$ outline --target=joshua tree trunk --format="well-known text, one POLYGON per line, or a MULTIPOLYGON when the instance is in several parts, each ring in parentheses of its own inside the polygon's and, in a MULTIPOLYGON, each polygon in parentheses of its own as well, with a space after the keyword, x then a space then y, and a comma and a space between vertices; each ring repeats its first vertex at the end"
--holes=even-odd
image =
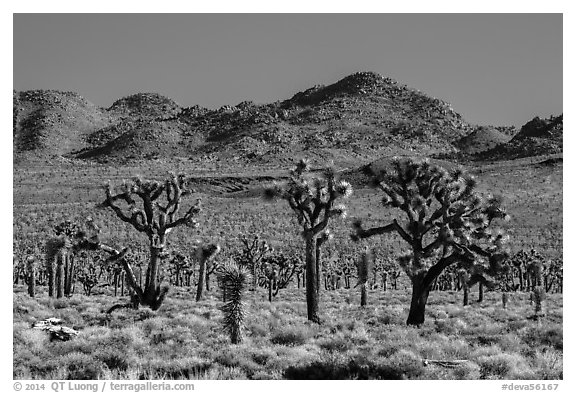
POLYGON ((55 261, 58 256, 58 254, 47 253, 45 263, 47 279, 48 279, 48 293, 49 297, 54 297, 55 273, 55 261))
POLYGON ((29 256, 27 261, 28 279, 28 293, 30 297, 35 297, 36 272, 36 264, 34 258, 34 257, 29 256))
POLYGON ((319 304, 319 295, 318 264, 316 258, 318 254, 317 249, 317 238, 313 235, 306 236, 306 288, 307 312, 308 320, 318 323, 320 323, 320 319, 318 314, 319 304))
POLYGON ((67 252, 65 259, 65 269, 64 292, 64 296, 70 296, 72 292, 72 284, 74 279, 73 274, 74 276, 74 260, 73 255, 67 252))
POLYGON ((113 278, 114 286, 114 296, 117 297, 118 279, 119 274, 118 271, 115 271, 114 274, 114 280, 113 278))
POLYGON ((361 307, 363 307, 367 305, 367 283, 363 283, 362 285, 361 283, 361 303, 360 301, 361 307))
POLYGON ((479 282, 478 302, 482 302, 483 301, 484 293, 484 287, 482 282, 479 282))
POLYGON ((463 306, 465 306, 469 305, 469 287, 467 282, 463 281, 462 283, 463 293, 463 306))
POLYGON ((269 302, 272 302, 273 290, 273 284, 272 279, 268 279, 268 298, 269 302))
POLYGON ((196 299, 197 302, 201 300, 203 295, 204 285, 205 287, 206 269, 206 260, 202 259, 200 262, 199 270, 199 274, 197 290, 196 299))
POLYGON ((524 275, 521 267, 518 267, 519 282, 520 286, 520 291, 523 291, 524 289, 524 275))
POLYGON ((256 292, 258 284, 257 283, 257 264, 255 261, 252 265, 252 285, 251 290, 256 292))
POLYGON ((321 243, 316 237, 315 239, 315 244, 314 242, 315 252, 315 260, 316 272, 315 270, 317 284, 316 282, 316 287, 318 299, 319 301, 319 296, 320 292, 322 279, 321 268, 321 243))
POLYGON ((425 319, 425 308, 429 294, 430 288, 427 286, 422 285, 423 277, 419 275, 412 278, 412 297, 410 309, 407 321, 407 325, 420 326, 424 323, 425 319))
MULTIPOLYGON (((150 258, 146 274, 146 278, 144 292, 144 303, 148 305, 148 302, 154 302, 157 288, 158 284, 157 282, 158 272, 158 268, 159 256, 163 248, 152 246, 150 248, 150 258)), ((162 244, 164 239, 159 239, 159 243, 162 244)))
POLYGON ((56 297, 60 299, 63 295, 64 290, 63 285, 64 287, 64 261, 65 255, 61 254, 58 259, 57 261, 56 272, 55 282, 56 286, 56 297))

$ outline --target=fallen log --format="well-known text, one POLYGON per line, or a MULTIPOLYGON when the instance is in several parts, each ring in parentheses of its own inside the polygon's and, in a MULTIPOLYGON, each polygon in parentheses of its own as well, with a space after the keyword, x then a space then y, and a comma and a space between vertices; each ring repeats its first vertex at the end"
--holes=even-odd
POLYGON ((41 321, 37 321, 32 324, 32 328, 42 330, 48 332, 50 335, 50 339, 53 340, 67 341, 79 334, 78 331, 66 326, 62 326, 63 321, 60 319, 52 317, 41 321))
POLYGON ((439 360, 427 359, 423 359, 423 365, 426 366, 431 365, 435 365, 440 366, 446 368, 455 368, 460 366, 469 361, 467 360, 439 360))

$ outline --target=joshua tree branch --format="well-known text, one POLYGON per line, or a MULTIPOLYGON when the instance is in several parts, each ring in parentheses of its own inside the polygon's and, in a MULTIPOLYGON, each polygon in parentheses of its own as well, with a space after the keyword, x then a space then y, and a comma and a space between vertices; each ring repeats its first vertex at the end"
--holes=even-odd
POLYGON ((371 237, 377 235, 385 234, 391 232, 395 230, 395 224, 393 223, 382 227, 378 227, 367 229, 363 229, 359 222, 356 227, 356 231, 353 235, 353 239, 357 240, 371 237))
POLYGON ((438 236, 433 242, 423 248, 422 253, 423 257, 429 257, 432 253, 443 245, 444 241, 438 236))
POLYGON ((426 274, 422 283, 422 287, 426 287, 432 284, 435 279, 448 267, 453 264, 456 263, 462 259, 462 256, 456 253, 449 254, 449 256, 442 258, 435 264, 430 268, 426 274))
POLYGON ((130 217, 118 206, 114 202, 115 199, 125 199, 124 196, 126 194, 121 194, 116 196, 117 198, 108 195, 106 200, 105 205, 110 207, 121 220, 130 224, 136 229, 141 232, 147 232, 147 227, 139 222, 138 218, 143 218, 141 210, 134 211, 130 217))

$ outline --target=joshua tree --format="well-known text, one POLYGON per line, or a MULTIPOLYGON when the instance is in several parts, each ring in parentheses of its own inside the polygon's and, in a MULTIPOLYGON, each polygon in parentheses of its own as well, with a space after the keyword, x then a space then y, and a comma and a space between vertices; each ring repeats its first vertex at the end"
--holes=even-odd
POLYGON ((537 319, 544 315, 543 306, 543 302, 546 294, 542 279, 544 267, 543 258, 533 258, 528 266, 528 272, 531 277, 532 289, 532 297, 534 301, 535 309, 534 318, 537 319))
POLYGON ((189 266, 189 262, 186 256, 181 253, 177 251, 173 251, 169 257, 168 261, 171 274, 173 280, 173 284, 177 286, 182 286, 184 279, 184 272, 189 266))
POLYGON ((262 259, 262 266, 261 268, 263 275, 260 280, 262 285, 268 288, 268 297, 270 302, 272 302, 272 298, 277 296, 279 290, 287 287, 292 280, 294 275, 302 265, 300 258, 296 257, 288 257, 284 254, 280 253, 276 253, 267 256, 262 259))
POLYGON ((556 292, 562 292, 563 276, 563 262, 562 258, 556 258, 551 260, 545 265, 544 270, 544 285, 546 292, 551 291, 555 286, 556 292))
POLYGON ((257 289, 257 274, 262 258, 268 254, 271 249, 265 240, 260 240, 260 238, 257 234, 251 237, 246 236, 246 234, 240 234, 239 239, 242 244, 241 254, 238 256, 237 261, 242 265, 247 267, 251 272, 253 280, 251 290, 254 291, 257 289))
POLYGON ((476 180, 459 168, 450 173, 441 167, 432 165, 425 161, 418 161, 411 159, 393 159, 393 172, 383 170, 374 175, 374 185, 382 190, 385 195, 382 201, 383 206, 400 209, 405 216, 405 220, 394 219, 386 225, 365 230, 359 220, 354 223, 353 241, 391 232, 397 233, 408 245, 410 250, 407 255, 400 259, 401 266, 412 282, 412 299, 407 324, 419 326, 424 323, 425 309, 430 289, 435 279, 448 267, 459 262, 467 265, 484 264, 490 256, 500 253, 506 238, 502 232, 493 233, 489 228, 494 219, 508 218, 502 207, 501 199, 491 196, 483 198, 475 192, 476 180))
POLYGON ((245 268, 233 262, 230 262, 223 265, 218 272, 220 280, 227 295, 227 302, 221 308, 224 314, 223 324, 224 328, 230 335, 232 344, 237 344, 241 342, 243 338, 244 321, 246 316, 243 300, 244 292, 251 278, 249 271, 245 268))
POLYGON ((146 272, 145 282, 143 287, 138 284, 130 263, 123 257, 116 256, 124 268, 129 285, 135 294, 130 305, 138 304, 147 306, 156 311, 160 307, 168 291, 168 286, 160 286, 159 274, 161 262, 161 256, 164 252, 168 234, 174 229, 181 226, 187 226, 195 229, 199 224, 193 219, 200 211, 200 205, 199 200, 187 210, 184 214, 180 215, 180 209, 183 197, 190 194, 184 176, 171 173, 165 181, 144 180, 138 177, 124 182, 116 193, 109 183, 105 189, 105 200, 101 206, 112 210, 119 219, 129 224, 135 229, 146 236, 149 242, 149 260, 146 272))
POLYGON ((70 295, 73 278, 73 257, 74 245, 73 241, 78 242, 83 234, 78 225, 71 221, 67 220, 54 227, 55 237, 50 238, 46 241, 45 248, 46 252, 45 257, 46 269, 48 277, 49 295, 50 297, 54 296, 55 286, 58 299, 64 295, 70 295))
POLYGON ((309 320, 320 323, 320 319, 318 314, 320 287, 320 267, 319 252, 323 239, 327 239, 326 232, 331 217, 346 217, 346 209, 344 205, 335 205, 336 200, 341 197, 346 198, 352 194, 352 187, 348 182, 338 181, 335 170, 331 168, 325 170, 323 176, 309 177, 310 166, 306 160, 301 160, 292 171, 290 180, 285 184, 275 186, 266 190, 263 196, 267 199, 279 198, 286 201, 297 217, 298 223, 303 228, 302 235, 305 241, 307 315, 309 320))
POLYGON ((199 245, 195 247, 195 254, 196 258, 200 261, 199 270, 199 277, 197 287, 196 301, 198 302, 202 299, 206 276, 207 266, 215 257, 219 252, 221 248, 217 245, 199 245))
POLYGON ((93 259, 85 252, 84 252, 79 255, 81 258, 81 264, 77 277, 78 281, 82 284, 85 296, 90 296, 92 289, 96 286, 98 282, 97 265, 93 259))
POLYGON ((74 255, 77 250, 78 244, 82 236, 83 232, 78 224, 69 220, 67 220, 55 226, 54 231, 57 237, 61 239, 62 241, 57 262, 57 272, 63 276, 59 278, 55 277, 63 288, 57 287, 58 291, 66 296, 71 296, 75 277, 74 255))

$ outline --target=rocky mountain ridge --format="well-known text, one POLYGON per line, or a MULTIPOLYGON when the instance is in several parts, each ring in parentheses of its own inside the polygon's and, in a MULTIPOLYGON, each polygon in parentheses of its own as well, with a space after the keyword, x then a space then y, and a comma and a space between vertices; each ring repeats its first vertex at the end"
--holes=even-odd
POLYGON ((175 157, 204 162, 238 163, 242 165, 261 164, 282 165, 304 156, 319 161, 332 160, 346 165, 369 161, 387 155, 408 154, 431 155, 436 154, 451 155, 463 152, 467 154, 490 150, 508 141, 509 130, 493 128, 481 129, 467 122, 445 102, 375 73, 359 72, 348 76, 328 86, 314 86, 285 100, 267 104, 257 104, 247 101, 213 110, 197 106, 183 107, 171 99, 156 93, 136 93, 116 101, 108 108, 99 108, 76 93, 51 91, 14 92, 13 108, 14 118, 14 162, 25 162, 63 157, 90 161, 123 163, 151 159, 169 160, 175 157))

